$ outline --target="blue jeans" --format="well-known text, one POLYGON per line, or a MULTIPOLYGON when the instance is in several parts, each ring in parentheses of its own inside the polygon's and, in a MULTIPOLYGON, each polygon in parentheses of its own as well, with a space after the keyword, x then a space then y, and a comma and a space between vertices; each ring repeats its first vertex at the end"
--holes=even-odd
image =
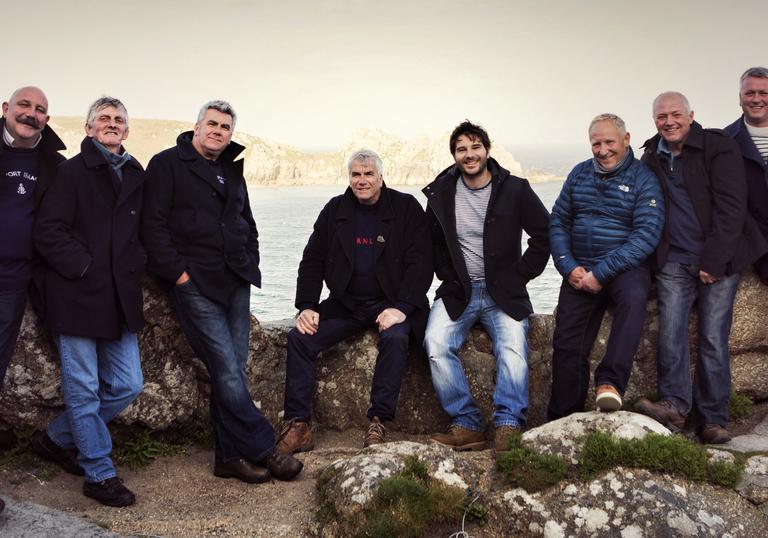
POLYGON ((667 262, 656 276, 657 282, 659 313, 659 334, 657 364, 659 398, 668 400, 685 416, 694 408, 703 424, 716 424, 727 428, 731 380, 728 342, 731 326, 734 300, 740 276, 735 274, 724 277, 713 284, 703 284, 698 277, 699 267, 675 262, 667 262), (688 320, 691 307, 698 297, 699 341, 694 380, 692 385, 690 373, 690 355, 688 339, 688 320))
POLYGON ((274 450, 274 431, 270 423, 255 406, 248 390, 246 372, 249 348, 250 324, 250 285, 244 282, 235 289, 228 304, 224 305, 214 302, 203 295, 192 280, 173 288, 171 296, 181 328, 194 352, 206 367, 210 377, 211 389, 209 408, 215 439, 215 458, 218 463, 242 457, 254 463, 258 462, 274 450))
POLYGON ((116 476, 116 471, 109 456, 112 450, 112 443, 107 424, 131 403, 141 393, 143 382, 137 338, 135 333, 124 332, 120 340, 106 340, 67 335, 55 335, 54 339, 59 350, 61 365, 62 390, 66 407, 64 412, 53 419, 47 427, 47 433, 54 443, 66 449, 76 448, 78 452, 78 462, 85 471, 85 480, 91 482, 97 482, 116 476))
POLYGON ((27 293, 26 289, 17 290, 0 291, 0 390, 3 387, 5 374, 14 351, 25 311, 27 297, 27 293))
POLYGON ((506 425, 520 428, 525 422, 528 403, 528 347, 526 337, 528 326, 528 320, 517 321, 501 310, 486 291, 484 281, 474 281, 472 285, 472 294, 469 303, 461 315, 455 321, 451 319, 441 299, 435 301, 430 312, 426 331, 425 344, 431 370, 433 384, 442 407, 452 418, 455 425, 475 431, 485 431, 483 417, 470 392, 469 385, 458 352, 473 324, 480 320, 493 341, 493 353, 496 359, 496 384, 493 396, 494 408, 493 421, 496 426, 506 425))

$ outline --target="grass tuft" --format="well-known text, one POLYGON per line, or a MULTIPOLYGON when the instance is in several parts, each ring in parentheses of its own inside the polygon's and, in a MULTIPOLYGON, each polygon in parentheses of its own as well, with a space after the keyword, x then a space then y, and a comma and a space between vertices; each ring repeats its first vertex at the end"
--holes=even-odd
POLYGON ((112 456, 116 463, 126 466, 133 470, 145 467, 160 456, 172 456, 186 453, 184 447, 179 444, 169 443, 153 438, 148 431, 142 431, 129 439, 117 444, 113 449, 112 456))
POLYGON ((513 486, 523 488, 529 493, 543 490, 557 483, 565 477, 568 471, 568 465, 562 457, 558 456, 538 453, 533 450, 523 446, 520 434, 515 434, 510 439, 508 452, 497 455, 497 470, 501 472, 513 486))
POLYGON ((737 420, 749 417, 752 413, 753 409, 753 403, 751 399, 746 396, 732 391, 729 401, 728 408, 728 415, 730 419, 737 420))

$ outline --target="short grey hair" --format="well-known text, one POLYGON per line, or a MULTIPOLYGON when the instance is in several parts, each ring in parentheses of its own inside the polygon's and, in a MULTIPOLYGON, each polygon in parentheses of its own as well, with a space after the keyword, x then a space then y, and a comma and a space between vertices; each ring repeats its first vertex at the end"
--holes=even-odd
POLYGON ((354 162, 359 161, 366 162, 372 159, 377 173, 380 177, 383 177, 383 164, 381 159, 377 153, 368 149, 360 149, 353 153, 349 158, 347 162, 348 173, 351 174, 354 162))
POLYGON ((103 96, 91 104, 88 110, 86 124, 89 128, 93 127, 93 123, 98 112, 109 107, 113 107, 121 111, 125 115, 126 125, 126 129, 128 126, 128 115, 127 110, 123 103, 119 99, 108 96, 103 96))
POLYGON ((740 84, 744 82, 745 79, 750 77, 759 78, 768 78, 768 68, 762 67, 750 67, 741 75, 740 80, 740 84))
POLYGON ((609 113, 603 113, 594 117, 590 123, 588 131, 590 132, 595 124, 604 121, 609 121, 613 123, 615 127, 619 130, 622 135, 626 134, 626 129, 625 122, 620 117, 615 114, 609 113))
POLYGON ((655 116, 655 112, 656 106, 659 100, 666 97, 676 97, 680 98, 683 104, 686 113, 690 114, 691 110, 691 107, 687 98, 684 94, 676 91, 667 91, 658 95, 654 100, 652 106, 652 116, 655 116))
POLYGON ((208 109, 213 109, 225 114, 232 116, 232 125, 233 131, 235 126, 237 117, 233 107, 227 101, 221 100, 213 100, 204 104, 199 111, 197 119, 197 123, 202 122, 208 109))

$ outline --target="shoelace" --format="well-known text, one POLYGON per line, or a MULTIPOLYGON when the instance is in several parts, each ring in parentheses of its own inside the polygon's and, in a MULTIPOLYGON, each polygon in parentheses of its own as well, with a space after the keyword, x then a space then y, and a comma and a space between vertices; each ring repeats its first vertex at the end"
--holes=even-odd
POLYGON ((366 437, 367 439, 374 438, 384 439, 385 435, 385 427, 380 423, 375 422, 371 422, 369 426, 368 431, 366 437))

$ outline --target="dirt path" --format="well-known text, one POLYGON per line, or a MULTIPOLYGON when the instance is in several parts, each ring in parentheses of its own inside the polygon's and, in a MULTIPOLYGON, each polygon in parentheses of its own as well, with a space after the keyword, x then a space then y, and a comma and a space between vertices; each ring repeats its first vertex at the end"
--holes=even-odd
MULTIPOLYGON (((137 495, 137 503, 131 507, 120 509, 105 507, 81 495, 82 479, 56 470, 55 466, 46 464, 32 470, 6 469, 0 471, 0 491, 3 496, 29 501, 54 508, 75 516, 86 518, 116 533, 128 535, 174 537, 210 536, 295 537, 304 536, 312 525, 316 503, 315 485, 318 471, 336 459, 356 453, 362 445, 363 430, 350 430, 343 432, 322 432, 317 434, 315 451, 297 455, 306 465, 298 481, 248 485, 234 479, 225 480, 214 477, 212 473, 213 452, 208 450, 190 449, 187 455, 159 458, 148 466, 137 471, 118 469, 125 482, 137 495)), ((426 436, 403 435, 392 431, 387 440, 403 440, 426 441, 426 436)))

